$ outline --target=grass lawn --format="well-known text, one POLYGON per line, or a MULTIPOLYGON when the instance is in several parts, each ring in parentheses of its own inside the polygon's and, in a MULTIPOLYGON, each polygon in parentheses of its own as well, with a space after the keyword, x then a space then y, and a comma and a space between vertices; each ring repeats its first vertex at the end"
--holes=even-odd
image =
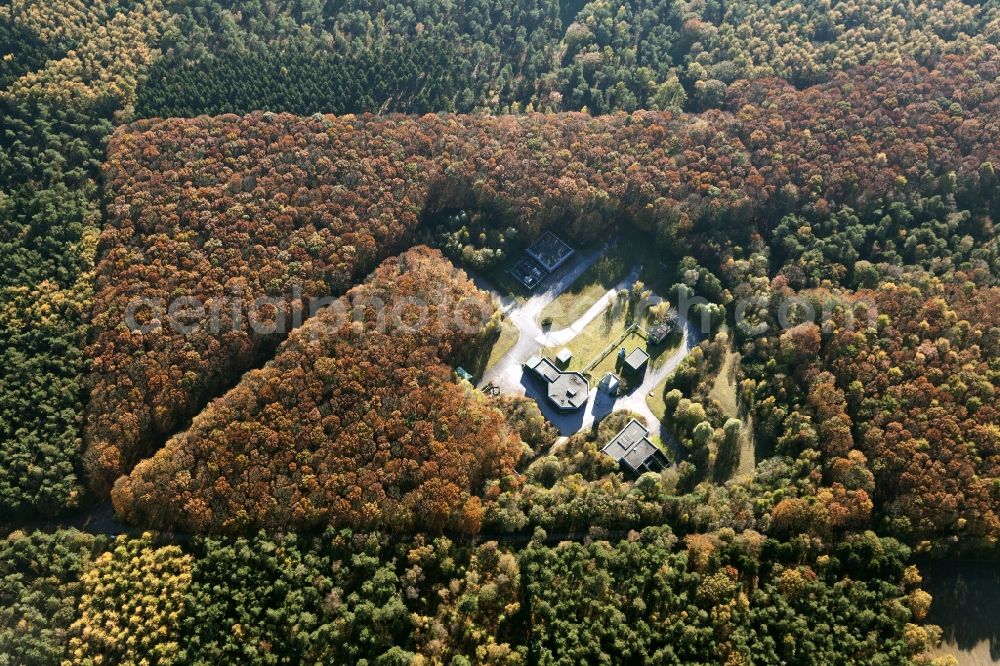
MULTIPOLYGON (((612 372, 620 376, 622 367, 617 351, 612 351, 591 371, 591 375, 597 380, 601 378, 608 372, 612 372)), ((624 346, 629 351, 635 347, 646 348, 646 340, 634 332, 627 336, 620 346, 624 346)), ((606 341, 610 344, 611 340, 606 341)))
MULTIPOLYGON (((637 347, 642 349, 650 355, 649 368, 654 369, 661 366, 677 348, 677 343, 672 344, 670 339, 657 346, 649 346, 645 338, 634 332, 627 336, 618 347, 624 347, 629 351, 637 347)), ((598 379, 608 372, 614 372, 620 375, 621 365, 616 352, 612 352, 601 361, 590 373, 598 379)), ((611 343, 612 338, 606 342, 611 343)))
POLYGON ((600 298, 623 279, 628 273, 630 265, 624 245, 621 240, 574 281, 570 287, 545 307, 541 312, 540 320, 551 319, 551 330, 559 330, 570 325, 578 319, 600 298))
POLYGON ((753 472, 756 466, 756 448, 752 420, 743 424, 740 434, 740 447, 739 460, 735 475, 742 476, 750 476, 753 472))
POLYGON ((644 232, 630 227, 622 229, 614 246, 574 281, 572 285, 544 308, 539 319, 551 318, 551 330, 559 330, 573 323, 589 309, 592 304, 626 277, 633 266, 638 264, 642 267, 640 278, 649 289, 662 296, 667 294, 674 281, 655 250, 652 238, 644 232))
MULTIPOLYGON (((731 418, 740 418, 737 397, 736 373, 741 359, 738 352, 728 352, 715 378, 709 393, 709 398, 718 402, 724 415, 731 418)), ((729 476, 749 476, 753 471, 756 465, 756 455, 752 421, 743 421, 739 439, 739 458, 735 468, 729 476)))
MULTIPOLYGON (((646 401, 647 405, 656 417, 661 421, 665 420, 666 416, 666 407, 664 398, 666 382, 671 378, 668 376, 657 386, 653 390, 651 395, 646 395, 646 401)), ((675 351, 680 343, 680 339, 677 335, 668 339, 655 351, 651 353, 651 361, 655 367, 666 360, 673 351, 675 351)))
MULTIPOLYGON (((624 334, 627 325, 625 319, 624 312, 617 312, 618 308, 613 305, 602 315, 597 317, 584 328, 567 346, 573 353, 573 357, 566 369, 580 371, 611 343, 624 334)), ((543 349, 543 353, 553 359, 562 347, 551 347, 543 349)))
POLYGON ((666 416, 666 407, 664 398, 666 379, 662 384, 656 387, 653 391, 651 396, 646 396, 646 403, 652 412, 661 422, 665 420, 666 416))
MULTIPOLYGON (((587 325, 567 346, 573 353, 573 357, 566 369, 580 371, 596 359, 599 354, 624 335, 628 325, 624 306, 613 304, 606 311, 587 325)), ((659 367, 677 347, 680 337, 670 338, 660 345, 649 347, 646 340, 636 332, 631 332, 619 346, 624 346, 630 350, 635 347, 643 348, 650 356, 650 368, 659 367)), ((596 382, 607 372, 614 372, 620 374, 617 351, 613 350, 590 371, 589 375, 596 382)), ((562 347, 550 347, 543 350, 543 353, 553 359, 562 347)))
POLYGON ((736 385, 735 378, 739 360, 739 354, 734 352, 728 352, 715 378, 709 393, 709 398, 718 401, 726 417, 738 418, 739 412, 737 404, 736 385))

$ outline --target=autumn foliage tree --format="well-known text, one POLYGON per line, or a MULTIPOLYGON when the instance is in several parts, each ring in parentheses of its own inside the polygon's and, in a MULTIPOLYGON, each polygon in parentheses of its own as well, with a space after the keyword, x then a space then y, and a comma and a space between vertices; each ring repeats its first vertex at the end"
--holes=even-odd
POLYGON ((885 507, 887 522, 896 531, 923 539, 952 533, 971 542, 995 540, 1000 534, 1000 418, 996 398, 1000 385, 997 363, 1000 353, 1000 289, 937 283, 922 290, 913 286, 885 287, 874 292, 859 292, 857 298, 875 304, 880 316, 875 326, 835 336, 827 353, 839 385, 846 387, 859 437, 856 445, 864 452, 876 480, 876 497, 885 507))
POLYGON ((253 527, 308 528, 323 526, 386 527, 400 532, 414 529, 479 531, 488 496, 520 457, 520 439, 508 430, 500 412, 486 404, 484 396, 454 382, 448 360, 477 339, 494 312, 491 300, 437 252, 420 246, 382 264, 370 278, 292 333, 264 368, 250 372, 236 388, 209 406, 190 427, 116 483, 112 497, 118 511, 131 522, 196 531, 243 531, 253 527))

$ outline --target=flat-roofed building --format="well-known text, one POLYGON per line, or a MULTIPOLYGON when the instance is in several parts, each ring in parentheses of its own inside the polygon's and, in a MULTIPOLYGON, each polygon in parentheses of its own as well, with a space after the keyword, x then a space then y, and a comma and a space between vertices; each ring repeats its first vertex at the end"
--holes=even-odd
POLYGON ((574 250, 550 231, 546 231, 529 247, 525 251, 525 255, 507 270, 514 279, 528 290, 533 290, 551 273, 561 266, 573 256, 574 250))
POLYGON ((542 268, 534 261, 528 257, 522 257, 515 265, 508 269, 508 273, 519 283, 525 287, 529 291, 534 290, 546 275, 542 268))
POLYGON ((640 374, 644 372, 650 357, 645 351, 636 346, 632 351, 625 354, 625 348, 622 349, 623 357, 623 363, 625 371, 634 374, 640 374))
POLYGON ((545 231, 532 245, 525 250, 526 254, 536 261, 547 272, 551 273, 565 263, 574 253, 573 249, 550 231, 545 231))
POLYGON ((575 372, 566 372, 559 370, 557 366, 548 359, 540 356, 534 356, 525 363, 525 368, 546 383, 547 399, 558 410, 562 412, 570 412, 580 409, 589 401, 589 384, 582 374, 575 372))
POLYGON ((648 438, 649 432, 646 427, 633 418, 615 437, 606 444, 602 451, 617 461, 625 471, 635 476, 639 476, 648 471, 657 472, 662 471, 670 464, 663 452, 648 438))

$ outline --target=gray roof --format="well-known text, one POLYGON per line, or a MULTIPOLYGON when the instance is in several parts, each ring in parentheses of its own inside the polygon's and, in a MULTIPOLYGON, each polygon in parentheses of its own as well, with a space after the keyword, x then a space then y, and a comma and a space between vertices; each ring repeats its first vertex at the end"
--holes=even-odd
POLYGON ((577 409, 585 405, 589 396, 589 384, 580 373, 560 373, 559 377, 548 385, 548 397, 560 410, 570 410, 577 409))
POLYGON ((561 372, 549 359, 540 357, 533 357, 529 362, 529 367, 542 379, 550 383, 557 380, 561 372))
POLYGON ((526 254, 536 260, 545 271, 552 272, 564 263, 574 254, 574 250, 550 231, 545 231, 532 245, 526 249, 526 254))
POLYGON ((630 468, 637 471, 644 466, 647 460, 655 454, 658 450, 648 439, 644 438, 632 447, 624 456, 624 460, 630 468))
POLYGON ((578 409, 587 403, 589 396, 589 384, 582 374, 575 372, 562 372, 547 358, 534 356, 525 364, 534 374, 547 383, 547 397, 560 411, 568 411, 578 409))
POLYGON ((635 371, 639 370, 649 360, 649 356, 645 351, 638 347, 636 347, 625 357, 624 362, 629 369, 635 371))
POLYGON ((665 456, 648 438, 648 430, 633 418, 602 450, 623 465, 634 474, 639 475, 646 471, 659 471, 665 468, 667 463, 665 456))
POLYGON ((628 451, 640 441, 648 436, 648 430, 634 418, 604 447, 603 451, 618 460, 624 457, 628 451))

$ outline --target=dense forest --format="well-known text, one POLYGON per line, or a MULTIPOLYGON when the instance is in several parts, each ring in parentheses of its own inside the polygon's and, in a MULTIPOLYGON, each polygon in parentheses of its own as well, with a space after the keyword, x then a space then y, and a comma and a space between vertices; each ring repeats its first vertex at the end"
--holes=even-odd
POLYGON ((0 663, 497 663, 955 663, 929 654, 940 641, 915 557, 969 555, 995 561, 1000 528, 1000 181, 1000 2, 980 1, 460 0, 396 3, 379 0, 97 0, 0 2, 0 362, 0 663), (559 437, 532 399, 488 396, 454 374, 498 339, 502 317, 475 277, 550 229, 578 247, 590 247, 627 228, 644 237, 669 274, 669 301, 698 297, 705 331, 662 388, 665 433, 684 454, 664 471, 630 478, 600 448, 636 414, 620 411, 569 437, 559 437), (715 388, 730 372, 737 404, 723 405, 715 388), (432 303, 430 324, 414 328, 419 303, 432 303), (740 467, 745 439, 752 440, 756 465, 740 467))
POLYGON ((351 0, 302 0, 274 3, 188 0, 166 4, 177 16, 159 42, 166 55, 151 66, 148 81, 137 92, 136 112, 147 117, 250 112, 261 108, 296 113, 495 112, 588 110, 595 114, 646 109, 710 108, 722 104, 727 86, 735 81, 778 76, 798 86, 818 83, 838 71, 879 60, 933 63, 946 54, 975 54, 1000 36, 1000 4, 991 0, 973 5, 956 0, 904 3, 893 0, 804 3, 782 0, 715 1, 633 0, 628 2, 532 0, 457 0, 409 3, 351 0))
POLYGON ((817 553, 805 542, 786 545, 752 531, 728 531, 682 539, 663 527, 634 532, 621 540, 555 543, 540 532, 518 550, 492 541, 467 546, 442 536, 391 545, 371 535, 331 530, 321 537, 255 535, 231 540, 199 537, 179 547, 150 534, 112 539, 71 531, 11 535, 0 544, 0 597, 3 601, 0 651, 18 663, 86 663, 148 660, 157 663, 484 663, 507 664, 594 661, 604 663, 653 655, 661 663, 780 661, 816 663, 899 662, 914 657, 934 638, 934 631, 917 625, 929 603, 915 568, 906 564, 909 549, 893 540, 863 534, 817 553), (39 602, 52 599, 51 613, 39 602))

